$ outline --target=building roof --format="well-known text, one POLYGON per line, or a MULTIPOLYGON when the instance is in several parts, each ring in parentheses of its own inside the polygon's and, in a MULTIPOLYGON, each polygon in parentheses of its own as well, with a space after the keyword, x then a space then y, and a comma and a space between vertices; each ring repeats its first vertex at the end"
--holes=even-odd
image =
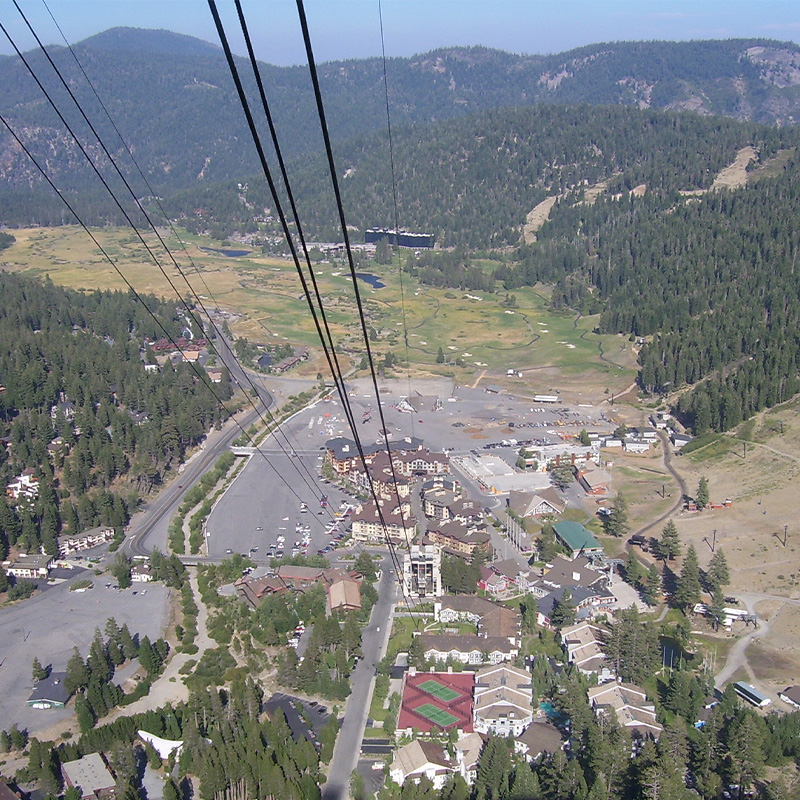
POLYGON ((589 530, 579 523, 571 521, 564 520, 554 523, 553 528, 558 538, 570 549, 574 552, 578 552, 582 550, 602 550, 602 546, 589 530))
POLYGON ((497 651, 509 654, 514 648, 507 638, 500 636, 482 636, 465 634, 461 635, 435 634, 420 634, 424 651, 451 652, 469 653, 475 651, 486 653, 497 651))
POLYGON ((115 780, 99 753, 91 753, 75 761, 62 763, 63 774, 70 785, 81 788, 84 797, 104 790, 109 790, 115 788, 115 780))
POLYGON ((328 592, 329 604, 332 611, 342 608, 348 609, 361 608, 361 600, 360 587, 359 582, 349 577, 337 580, 330 584, 328 588, 328 592))
POLYGON ((433 742, 414 740, 408 744, 399 748, 395 753, 391 766, 392 771, 398 770, 402 772, 403 778, 423 770, 429 764, 447 771, 452 770, 452 766, 448 759, 442 746, 433 742))
POLYGON ((563 743, 561 733, 558 728, 548 722, 532 722, 516 739, 526 747, 527 753, 532 759, 543 753, 554 753, 561 749, 563 743))
POLYGON ((66 676, 66 672, 51 672, 48 677, 40 681, 35 685, 31 694, 28 699, 29 704, 37 702, 49 701, 60 704, 65 704, 71 695, 66 689, 64 683, 66 676))
POLYGON ((780 694, 788 699, 797 705, 800 705, 800 686, 794 685, 786 688, 780 694))
POLYGON ((18 796, 16 795, 4 781, 0 780, 0 800, 19 800, 18 796))

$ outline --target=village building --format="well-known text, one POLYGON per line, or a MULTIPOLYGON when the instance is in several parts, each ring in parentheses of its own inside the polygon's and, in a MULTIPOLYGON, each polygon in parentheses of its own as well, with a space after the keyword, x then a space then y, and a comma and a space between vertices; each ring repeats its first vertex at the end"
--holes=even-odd
POLYGON ((563 513, 567 506, 556 489, 552 487, 548 487, 536 492, 510 491, 508 501, 508 509, 519 518, 550 516, 557 516, 563 513))
POLYGON ((476 626, 476 633, 481 636, 492 636, 503 637, 516 642, 520 641, 521 621, 519 611, 509 607, 480 597, 467 595, 444 596, 434 603, 434 619, 439 623, 468 622, 476 626))
POLYGON ((533 699, 530 673, 518 668, 505 665, 498 665, 483 668, 477 671, 475 677, 474 702, 474 728, 477 732, 494 734, 500 736, 519 736, 522 732, 533 720, 533 699))
POLYGON ((602 555, 603 547, 590 531, 580 523, 566 520, 562 520, 553 524, 553 530, 556 538, 569 552, 572 558, 583 555, 602 555))
POLYGON ((408 780, 418 783, 423 775, 430 780, 435 790, 441 790, 454 770, 454 766, 446 750, 437 743, 415 739, 408 744, 396 750, 389 770, 389 774, 392 781, 401 786, 408 780))
POLYGON ((100 800, 114 796, 115 790, 115 780, 99 753, 91 753, 78 760, 63 763, 61 767, 65 784, 69 787, 74 787, 80 791, 82 800, 100 800))
POLYGON ((620 726, 626 729, 634 737, 640 739, 650 737, 657 740, 663 730, 663 726, 656 719, 655 706, 647 700, 645 691, 637 686, 615 681, 588 688, 588 698, 591 706, 597 715, 614 713, 620 726))
MULTIPOLYGON (((611 481, 611 475, 605 470, 596 466, 591 462, 585 462, 581 467, 576 469, 576 476, 579 483, 582 487, 589 495, 600 496, 607 494, 609 485, 611 481)), ((606 447, 612 446, 607 439, 605 443, 606 447)), ((621 448, 622 440, 616 440, 621 448)))
POLYGON ((17 560, 12 562, 7 561, 3 563, 3 567, 6 573, 16 578, 31 579, 47 578, 53 563, 53 557, 47 554, 20 554, 17 560))
POLYGON ((471 527, 457 520, 435 524, 431 524, 425 535, 430 543, 437 545, 447 552, 462 557, 472 558, 479 551, 485 555, 487 554, 491 545, 491 537, 487 532, 484 525, 471 527))
POLYGON ((495 636, 433 634, 423 633, 420 637, 425 660, 446 662, 448 659, 465 664, 478 665, 487 663, 494 664, 513 660, 519 653, 519 646, 507 637, 495 636))
POLYGON ((397 511, 383 507, 379 510, 373 501, 360 506, 350 515, 351 525, 351 536, 356 543, 386 544, 387 538, 396 544, 407 544, 415 538, 417 531, 417 525, 416 518, 409 514, 405 516, 397 511))
POLYGON ((529 762, 533 762, 546 755, 552 755, 564 746, 563 738, 560 730, 550 722, 533 721, 515 740, 515 751, 519 753, 529 762))
POLYGON ((39 481, 33 468, 26 468, 23 472, 7 485, 6 490, 6 495, 11 498, 18 501, 20 500, 33 501, 38 497, 39 491, 39 481))
POLYGON ((417 598, 438 597, 442 594, 441 571, 441 549, 435 545, 412 545, 403 558, 403 580, 405 592, 408 596, 417 598))
POLYGON ((339 612, 358 611, 362 608, 361 599, 360 582, 354 578, 346 576, 332 582, 326 586, 326 610, 329 615, 339 612))
POLYGON ((72 535, 63 535, 58 538, 58 547, 60 557, 66 557, 72 553, 90 549, 101 544, 111 541, 114 537, 114 529, 109 527, 97 528, 78 534, 72 535))
POLYGON ((27 701, 27 705, 32 708, 48 710, 55 708, 64 708, 71 694, 65 689, 66 672, 57 672, 53 671, 47 677, 36 683, 27 701))

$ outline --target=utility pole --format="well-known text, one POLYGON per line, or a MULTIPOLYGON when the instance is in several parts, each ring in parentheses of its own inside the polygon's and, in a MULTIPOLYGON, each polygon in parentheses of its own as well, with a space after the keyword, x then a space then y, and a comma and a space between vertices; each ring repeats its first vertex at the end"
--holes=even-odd
POLYGON ((711 549, 712 553, 716 552, 715 551, 716 535, 717 531, 715 528, 713 531, 711 549))

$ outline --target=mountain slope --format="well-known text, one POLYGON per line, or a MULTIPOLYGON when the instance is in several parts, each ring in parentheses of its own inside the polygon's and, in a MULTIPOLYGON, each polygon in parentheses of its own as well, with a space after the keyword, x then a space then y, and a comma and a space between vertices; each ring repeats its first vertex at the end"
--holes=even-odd
MULTIPOLYGON (((800 107, 800 49, 795 44, 753 40, 678 43, 662 42, 601 44, 552 56, 521 56, 483 48, 449 48, 406 59, 391 59, 388 65, 391 111, 394 124, 428 124, 493 108, 549 103, 617 104, 638 107, 685 109, 771 123, 792 123, 800 107)), ((256 159, 221 51, 214 45, 168 32, 116 28, 77 44, 76 52, 157 193, 169 193, 195 184, 242 178, 257 171, 256 159)), ((0 110, 66 191, 77 191, 89 214, 95 215, 104 204, 95 178, 81 164, 81 155, 17 58, 0 58, 0 110)), ((368 59, 320 64, 320 75, 331 133, 336 142, 385 128, 381 60, 368 59)), ((320 142, 306 68, 261 66, 276 123, 289 158, 320 150, 320 142)), ((12 200, 17 216, 3 221, 60 221, 63 213, 45 190, 26 208, 31 189, 42 186, 41 178, 4 131, 0 137, 0 176, 6 208, 12 200)), ((123 149, 67 49, 55 47, 49 51, 104 138, 131 171, 123 149)), ((31 52, 29 61, 72 121, 79 118, 40 53, 31 52)), ((244 82, 252 93, 253 81, 244 62, 240 61, 244 82)), ((97 144, 88 146, 94 159, 103 164, 97 144)), ((134 184, 138 195, 150 193, 140 181, 134 184)), ((86 126, 77 123, 83 137, 86 126)))

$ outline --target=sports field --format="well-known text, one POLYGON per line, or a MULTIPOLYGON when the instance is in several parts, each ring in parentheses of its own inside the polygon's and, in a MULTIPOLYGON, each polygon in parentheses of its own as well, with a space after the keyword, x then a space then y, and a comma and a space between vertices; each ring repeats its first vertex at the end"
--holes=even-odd
POLYGON ((448 703, 456 699, 462 695, 458 692, 448 687, 447 687, 432 679, 419 684, 420 689, 442 701, 448 703))
POLYGON ((413 710, 440 727, 445 728, 459 721, 458 717, 444 710, 438 708, 430 703, 424 703, 413 710))

